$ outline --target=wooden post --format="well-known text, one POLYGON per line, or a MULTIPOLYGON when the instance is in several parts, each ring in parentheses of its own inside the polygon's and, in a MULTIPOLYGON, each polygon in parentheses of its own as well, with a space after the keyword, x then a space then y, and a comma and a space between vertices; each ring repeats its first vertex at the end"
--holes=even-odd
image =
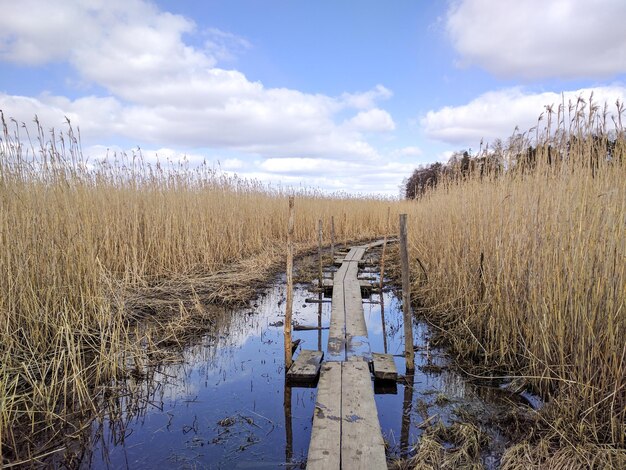
POLYGON ((284 326, 285 356, 285 374, 292 365, 292 339, 291 335, 292 331, 293 290, 293 242, 294 220, 294 196, 289 196, 289 216, 287 238, 287 263, 286 270, 287 292, 285 317, 284 326))
POLYGON ((323 288, 323 260, 322 256, 323 228, 323 223, 321 219, 319 219, 318 224, 318 255, 319 267, 318 265, 319 271, 319 289, 323 288))
POLYGON ((334 255, 335 235, 334 216, 331 216, 330 239, 331 237, 331 259, 334 263, 334 255))
POLYGON ((405 350, 406 367, 407 371, 414 371, 414 366, 413 331, 412 324, 413 322, 410 303, 411 299, 410 290, 409 265, 407 234, 407 214, 400 214, 399 223, 400 221, 400 252, 402 272, 402 296, 405 350))
POLYGON ((347 225, 347 214, 345 211, 343 214, 343 220, 342 227, 343 225, 344 245, 344 249, 347 249, 348 247, 347 242, 348 237, 347 230, 348 230, 347 225))
POLYGON ((389 231, 390 219, 390 206, 388 206, 387 214, 386 227, 385 231, 383 244, 380 265, 380 284, 379 286, 382 300, 382 295, 384 283, 384 277, 385 259, 387 240, 389 231))
POLYGON ((383 244, 380 265, 380 277, 379 284, 381 308, 381 313, 382 331, 383 337, 384 353, 387 354, 388 350, 387 344, 386 331, 385 317, 384 310, 384 294, 383 289, 384 285, 385 259, 387 240, 390 228, 390 206, 388 206, 387 214, 386 225, 383 244))

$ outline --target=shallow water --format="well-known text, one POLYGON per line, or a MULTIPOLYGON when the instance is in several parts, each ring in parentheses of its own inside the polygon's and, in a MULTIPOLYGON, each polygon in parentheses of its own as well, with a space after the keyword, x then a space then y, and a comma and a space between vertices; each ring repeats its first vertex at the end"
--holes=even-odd
MULTIPOLYGON (((317 389, 286 385, 284 377, 283 326, 286 290, 283 279, 279 278, 247 308, 235 311, 221 311, 214 331, 197 344, 184 350, 179 363, 161 365, 151 373, 148 380, 139 380, 130 386, 134 391, 125 398, 121 412, 93 424, 91 432, 89 457, 82 462, 83 468, 156 468, 160 466, 182 468, 295 468, 305 465, 317 389)), ((419 426, 425 421, 449 424, 458 418, 454 413, 459 405, 481 412, 501 405, 499 395, 472 384, 448 367, 444 352, 429 347, 429 327, 417 321, 414 326, 414 343, 416 347, 416 371, 411 388, 402 384, 376 385, 376 400, 381 426, 391 457, 410 455, 412 443, 417 441, 422 431, 419 426)), ((372 351, 394 354, 399 373, 404 373, 402 313, 399 299, 389 290, 381 295, 375 294, 363 301, 372 351)), ((305 299, 318 298, 304 285, 297 285, 294 294, 294 324, 328 327, 330 317, 330 299, 323 303, 307 303, 305 299)), ((328 330, 294 331, 292 338, 301 340, 300 348, 326 349, 328 330)), ((496 467, 504 441, 495 429, 485 429, 492 436, 492 445, 483 458, 488 467, 496 467)), ((362 272, 361 275, 375 277, 375 273, 362 272)))

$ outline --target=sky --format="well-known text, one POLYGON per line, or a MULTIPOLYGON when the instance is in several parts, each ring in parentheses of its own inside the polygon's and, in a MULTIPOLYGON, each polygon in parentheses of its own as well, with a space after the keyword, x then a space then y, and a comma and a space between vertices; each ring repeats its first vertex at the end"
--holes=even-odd
POLYGON ((141 151, 146 161, 186 160, 191 166, 206 161, 220 170, 275 185, 315 188, 328 192, 398 196, 403 179, 417 166, 447 159, 454 151, 479 148, 481 143, 510 137, 516 127, 524 131, 535 125, 545 106, 592 95, 596 103, 607 103, 611 112, 626 95, 626 0, 314 0, 202 0, 0 0, 0 111, 31 129, 35 115, 46 129, 66 130, 66 118, 80 131, 84 156, 94 161, 116 152, 141 151))

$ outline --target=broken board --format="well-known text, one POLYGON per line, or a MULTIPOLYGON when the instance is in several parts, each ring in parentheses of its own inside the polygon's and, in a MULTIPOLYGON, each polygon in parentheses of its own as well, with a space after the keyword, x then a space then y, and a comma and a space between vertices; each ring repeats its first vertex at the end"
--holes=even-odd
POLYGON ((289 379, 298 381, 315 380, 319 372, 321 363, 323 356, 323 352, 315 350, 308 350, 302 349, 286 375, 289 379))
POLYGON ((374 374, 374 377, 379 380, 391 380, 396 381, 398 375, 396 366, 392 355, 388 354, 376 353, 372 353, 374 374))

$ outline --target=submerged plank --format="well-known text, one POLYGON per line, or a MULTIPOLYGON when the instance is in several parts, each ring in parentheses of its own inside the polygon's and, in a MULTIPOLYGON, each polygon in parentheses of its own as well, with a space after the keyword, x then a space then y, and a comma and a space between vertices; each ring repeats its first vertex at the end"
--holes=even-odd
POLYGON ((318 374, 323 356, 323 352, 315 350, 308 350, 302 349, 286 375, 288 378, 294 380, 315 380, 318 374))
POLYGON ((342 403, 341 458, 341 469, 387 469, 384 443, 380 427, 369 368, 366 362, 358 360, 352 360, 343 363, 341 399, 342 403))
POLYGON ((391 380, 395 381, 398 375, 396 366, 392 355, 388 354, 372 353, 374 374, 374 378, 381 380, 391 380))
POLYGON ((318 386, 318 391, 314 414, 312 432, 307 461, 307 469, 313 470, 322 469, 339 469, 341 464, 341 413, 342 363, 336 362, 322 364, 318 386))

